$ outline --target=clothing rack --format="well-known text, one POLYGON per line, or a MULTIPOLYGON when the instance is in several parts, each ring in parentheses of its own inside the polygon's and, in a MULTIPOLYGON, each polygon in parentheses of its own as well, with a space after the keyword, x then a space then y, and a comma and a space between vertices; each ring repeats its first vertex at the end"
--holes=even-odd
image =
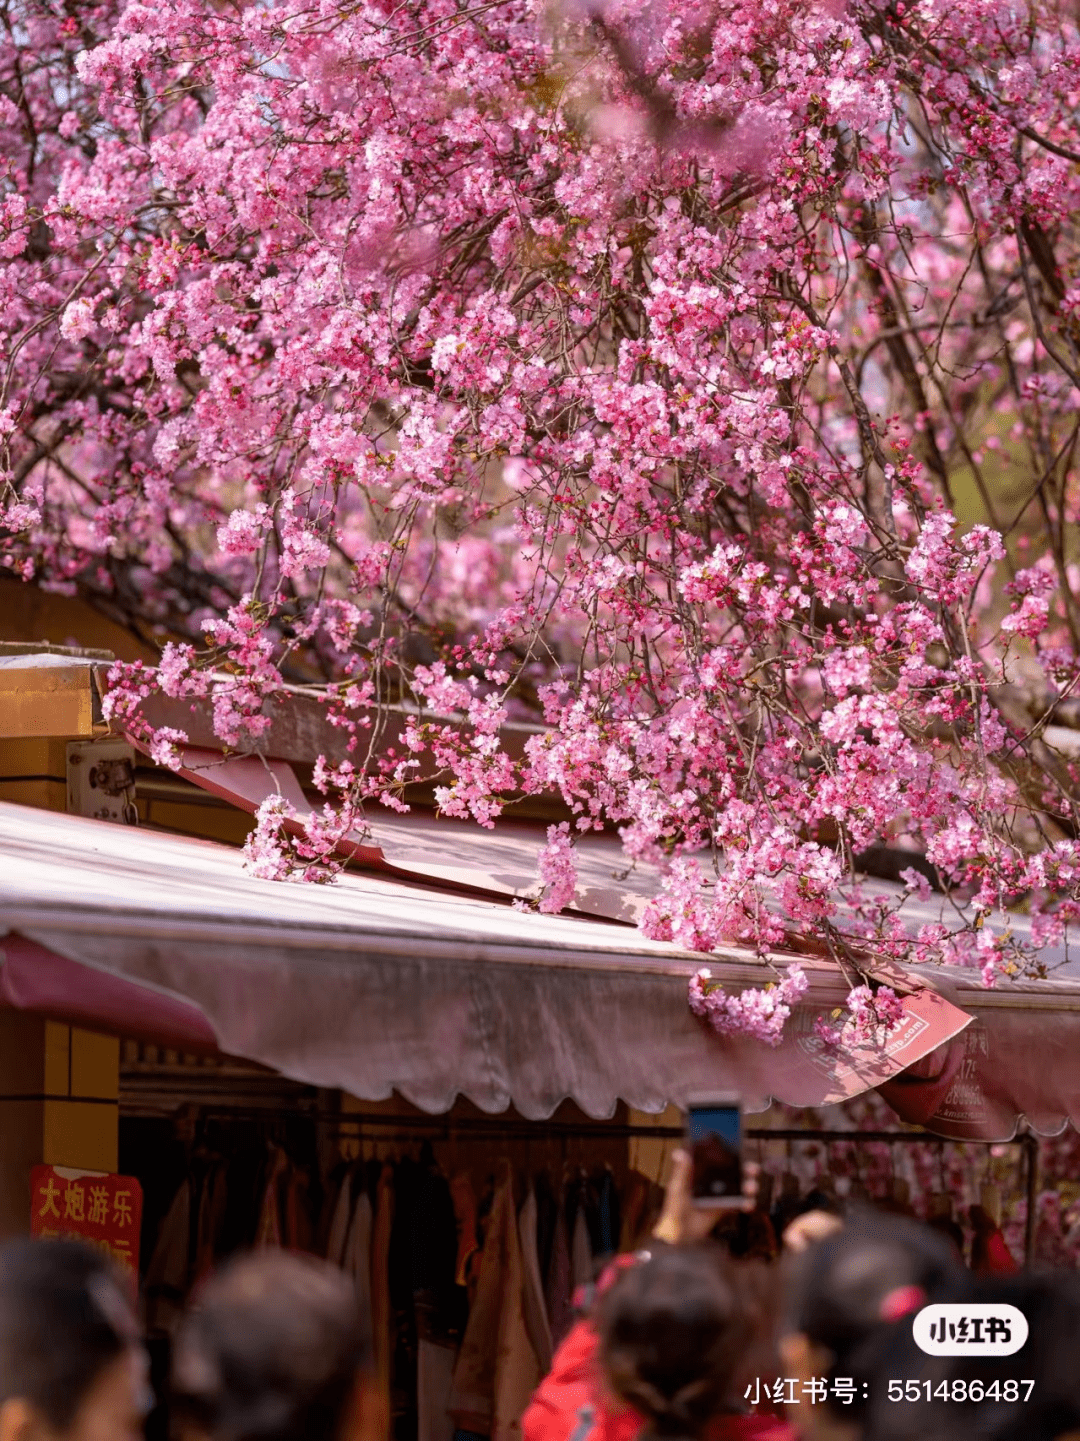
MULTIPOLYGON (((377 1129, 379 1141, 398 1141, 473 1136, 495 1140, 536 1140, 538 1126, 549 1136, 565 1139, 619 1139, 623 1138, 682 1139, 685 1134, 683 1127, 607 1121, 584 1123, 553 1120, 534 1122, 521 1117, 508 1122, 477 1117, 389 1115, 378 1112, 347 1112, 294 1108, 274 1111, 273 1119, 303 1119, 350 1136, 362 1128, 377 1129)), ((938 1137, 926 1131, 856 1130, 747 1127, 742 1133, 747 1139, 803 1143, 882 1142, 889 1144, 921 1143, 1017 1146, 1023 1151, 1027 1208, 1025 1228, 1025 1253, 1029 1259, 1033 1252, 1038 1175, 1038 1139, 1029 1131, 1005 1141, 938 1137)), ((213 1107, 200 1109, 206 1118, 272 1120, 264 1108, 213 1107)))
MULTIPOLYGON (((269 1115, 307 1120, 318 1124, 380 1126, 395 1126, 411 1130, 461 1131, 470 1129, 493 1135, 522 1132, 535 1134, 536 1128, 586 1137, 597 1135, 650 1137, 658 1139, 678 1139, 686 1136, 685 1127, 609 1121, 567 1122, 551 1119, 533 1121, 523 1117, 506 1121, 482 1116, 450 1117, 444 1114, 418 1115, 273 1107, 214 1106, 197 1105, 198 1112, 210 1119, 268 1119, 269 1115)), ((924 1130, 898 1131, 883 1130, 744 1127, 742 1135, 755 1139, 814 1142, 871 1141, 985 1145, 1020 1145, 1033 1138, 1026 1132, 1009 1140, 943 1137, 924 1130)))
MULTIPOLYGON (((218 1120, 242 1119, 270 1123, 275 1120, 294 1119, 347 1130, 356 1127, 380 1127, 380 1139, 411 1139, 421 1132, 446 1138, 471 1133, 493 1138, 535 1138, 538 1127, 551 1134, 578 1137, 680 1139, 686 1136, 685 1127, 608 1121, 566 1122, 552 1119, 537 1121, 520 1118, 505 1121, 478 1116, 450 1118, 444 1115, 405 1115, 376 1112, 334 1111, 300 1108, 233 1106, 197 1106, 202 1118, 218 1120), (399 1133, 387 1136, 385 1128, 398 1128, 399 1133)), ((1037 1138, 1028 1131, 1008 1140, 942 1137, 923 1130, 906 1131, 744 1127, 742 1134, 748 1139, 827 1144, 845 1142, 926 1143, 944 1145, 1005 1145, 1037 1150, 1037 1138)))
MULTIPOLYGON (((442 1121, 441 1128, 436 1117, 391 1117, 378 1113, 337 1113, 326 1118, 334 1123, 361 1127, 398 1125, 404 1121, 415 1129, 392 1134, 380 1131, 379 1140, 415 1140, 418 1129, 436 1127, 442 1137, 472 1133, 499 1139, 528 1139, 535 1136, 538 1125, 553 1135, 567 1137, 682 1139, 686 1135, 683 1127, 597 1121, 588 1125, 554 1121, 501 1123, 473 1117, 442 1121)), ((1025 1236, 1025 1259, 1030 1260, 1034 1247, 1038 1177, 1038 1139, 1032 1132, 1025 1132, 1006 1141, 939 1137, 925 1131, 854 1130, 747 1127, 742 1133, 745 1138, 763 1141, 817 1143, 862 1142, 954 1144, 977 1145, 1006 1145, 1022 1148, 1026 1199, 1025 1236)))
MULTIPOLYGON (((686 1134, 682 1126, 602 1121, 583 1123, 554 1120, 530 1121, 523 1117, 505 1121, 478 1116, 397 1115, 378 1112, 317 1110, 313 1107, 263 1107, 218 1105, 197 1107, 202 1120, 252 1120, 269 1126, 294 1119, 333 1129, 335 1133, 358 1140, 361 1129, 377 1132, 372 1138, 386 1143, 441 1139, 446 1141, 468 1137, 495 1140, 536 1140, 541 1130, 547 1138, 594 1139, 650 1138, 656 1140, 681 1140, 686 1134)), ((1021 1148, 1026 1199, 1025 1258, 1030 1261, 1034 1250, 1038 1185, 1038 1139, 1030 1130, 1006 1140, 940 1137, 923 1130, 859 1130, 745 1127, 742 1136, 756 1141, 813 1144, 880 1142, 890 1144, 935 1143, 940 1147, 957 1144, 983 1146, 1002 1145, 1021 1148)))
POLYGON ((1005 1141, 976 1138, 965 1139, 940 1137, 924 1131, 900 1131, 877 1130, 855 1131, 831 1130, 807 1131, 796 1129, 746 1128, 742 1135, 757 1139, 812 1142, 873 1141, 890 1143, 935 1143, 942 1147, 949 1144, 978 1145, 1004 1145, 1021 1147, 1023 1155, 1026 1203, 1025 1228, 1025 1260, 1030 1262, 1034 1249, 1038 1179, 1038 1138, 1030 1130, 1005 1141))

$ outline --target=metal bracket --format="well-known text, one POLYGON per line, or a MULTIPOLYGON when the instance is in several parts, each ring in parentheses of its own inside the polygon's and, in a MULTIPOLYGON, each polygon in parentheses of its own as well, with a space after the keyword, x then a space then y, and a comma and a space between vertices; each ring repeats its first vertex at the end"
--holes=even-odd
POLYGON ((124 740, 69 741, 66 748, 67 768, 67 808, 69 813, 133 826, 139 822, 135 801, 135 753, 133 747, 124 740))

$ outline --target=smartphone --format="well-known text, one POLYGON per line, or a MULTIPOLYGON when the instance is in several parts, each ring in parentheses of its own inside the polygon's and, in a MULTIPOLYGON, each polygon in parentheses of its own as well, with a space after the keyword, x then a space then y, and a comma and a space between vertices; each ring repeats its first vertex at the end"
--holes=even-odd
POLYGON ((742 1118, 740 1098, 734 1094, 692 1099, 687 1106, 687 1146, 692 1159, 692 1200, 695 1205, 735 1208, 742 1206, 742 1118))

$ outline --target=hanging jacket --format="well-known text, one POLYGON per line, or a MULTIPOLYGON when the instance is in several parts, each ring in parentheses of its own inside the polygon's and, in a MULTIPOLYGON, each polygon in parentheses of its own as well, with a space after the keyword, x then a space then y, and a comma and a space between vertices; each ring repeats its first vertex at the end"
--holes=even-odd
POLYGON ((450 1181, 450 1190, 458 1237, 455 1271, 456 1285, 472 1289, 470 1284, 474 1278, 473 1258, 480 1249, 477 1234, 477 1202, 468 1173, 461 1172, 450 1181))
POLYGON ((449 1409, 457 1428, 492 1437, 492 1441, 520 1441, 520 1418, 540 1377, 540 1367, 530 1342, 524 1314, 523 1289, 524 1279, 510 1171, 508 1165, 497 1189, 487 1225, 476 1294, 453 1375, 449 1409))
POLYGON ((584 1205, 579 1203, 575 1216, 570 1254, 571 1264, 571 1281, 574 1292, 581 1288, 589 1286, 594 1281, 593 1254, 584 1205))
POLYGON ((371 1261, 373 1214, 370 1199, 366 1192, 362 1192, 354 1208, 342 1254, 342 1268, 353 1278, 356 1288, 358 1307, 367 1324, 372 1325, 372 1294, 371 1261))
POLYGON ((545 1285, 546 1307, 552 1336, 553 1346, 557 1347, 567 1335, 573 1323, 571 1263, 565 1207, 559 1204, 556 1216, 551 1258, 545 1285))
POLYGON ((971 1269, 977 1275, 1012 1274, 1021 1269, 1008 1248, 1001 1230, 990 1214, 979 1205, 973 1205, 968 1213, 974 1230, 971 1251, 971 1269))
POLYGON ((182 1314, 190 1279, 191 1213, 192 1189, 190 1179, 185 1179, 174 1196, 159 1232, 157 1241, 144 1278, 143 1287, 146 1299, 147 1329, 151 1334, 171 1334, 182 1314))
POLYGON ((391 1314, 389 1268, 389 1255, 395 1205, 393 1170, 389 1163, 384 1163, 378 1183, 370 1249, 370 1267, 372 1306, 372 1328, 376 1376, 385 1395, 389 1397, 391 1359, 391 1314))
POLYGON ((288 1157, 281 1147, 274 1145, 270 1147, 268 1173, 263 1192, 254 1244, 258 1247, 282 1247, 284 1231, 282 1220, 282 1193, 290 1165, 288 1157))
POLYGON ((370 1248, 371 1317, 375 1370, 375 1408, 378 1414, 372 1417, 372 1434, 382 1437, 389 1435, 390 1419, 390 1384, 392 1353, 392 1316, 390 1294, 389 1255, 395 1203, 393 1169, 388 1162, 382 1165, 378 1179, 370 1248))
POLYGON ((530 1340, 543 1375, 550 1367, 553 1351, 551 1333, 544 1298, 538 1250, 538 1205, 534 1187, 531 1183, 518 1219, 519 1239, 522 1258, 523 1274, 524 1312, 530 1340))
POLYGON ((346 1246, 353 1211, 352 1196, 352 1185, 353 1173, 350 1168, 345 1174, 341 1182, 332 1211, 326 1245, 326 1258, 335 1265, 344 1268, 345 1264, 346 1246))
POLYGON ((203 1181, 198 1210, 194 1267, 194 1280, 200 1280, 212 1271, 219 1253, 222 1232, 228 1204, 227 1163, 223 1160, 217 1160, 207 1173, 203 1181))

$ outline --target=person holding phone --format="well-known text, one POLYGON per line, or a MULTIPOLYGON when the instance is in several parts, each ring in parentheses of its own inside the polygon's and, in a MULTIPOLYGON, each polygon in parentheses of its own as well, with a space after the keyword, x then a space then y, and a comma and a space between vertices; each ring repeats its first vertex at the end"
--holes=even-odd
MULTIPOLYGON (((540 1384, 522 1418, 523 1441, 637 1441, 646 1428, 647 1418, 604 1382, 600 1361, 600 1336, 595 1313, 579 1319, 557 1350, 549 1373, 540 1384)), ((708 1237, 720 1217, 734 1209, 752 1210, 757 1200, 758 1166, 740 1161, 738 1194, 695 1197, 693 1139, 688 1130, 688 1146, 674 1152, 662 1209, 651 1236, 661 1247, 696 1247, 708 1237)), ((748 1415, 727 1417, 724 1432, 725 1441, 792 1441, 795 1433, 774 1417, 748 1415)), ((617 1257, 596 1285, 600 1301, 626 1269, 646 1263, 652 1254, 647 1251, 617 1257)), ((695 1251, 692 1265, 706 1268, 711 1262, 695 1251)), ((737 1345, 750 1344, 748 1328, 742 1328, 737 1345)))
POLYGON ((741 1106, 738 1096, 724 1095, 691 1099, 687 1111, 687 1145, 691 1158, 691 1203, 707 1209, 743 1209, 742 1126, 741 1106))

